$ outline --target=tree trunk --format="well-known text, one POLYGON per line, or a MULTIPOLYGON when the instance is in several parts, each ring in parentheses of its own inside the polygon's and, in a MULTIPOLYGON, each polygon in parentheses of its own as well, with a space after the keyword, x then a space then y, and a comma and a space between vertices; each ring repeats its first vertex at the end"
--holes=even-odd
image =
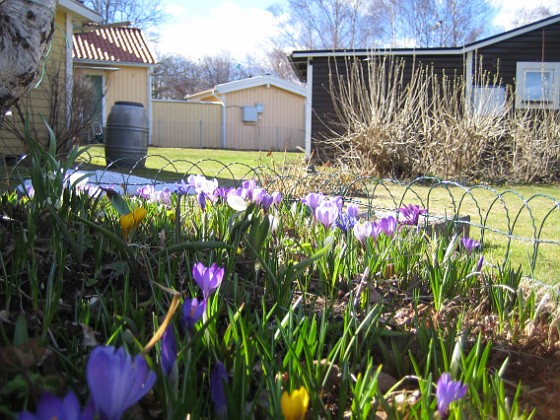
POLYGON ((57 0, 0 0, 0 116, 4 114, 8 107, 16 101, 31 88, 42 71, 41 63, 47 51, 54 32, 54 19, 57 0))

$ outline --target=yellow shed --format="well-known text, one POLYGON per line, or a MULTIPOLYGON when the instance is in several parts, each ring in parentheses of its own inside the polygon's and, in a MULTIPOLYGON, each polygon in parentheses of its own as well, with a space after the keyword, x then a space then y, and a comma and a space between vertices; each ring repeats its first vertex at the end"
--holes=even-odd
POLYGON ((79 30, 83 25, 93 22, 101 22, 101 16, 77 2, 72 0, 59 0, 56 8, 55 23, 55 31, 51 43, 51 47, 46 58, 42 75, 35 88, 21 98, 18 102, 5 117, 0 129, 0 155, 9 156, 16 156, 29 152, 29 146, 23 136, 23 121, 28 115, 32 135, 42 143, 46 143, 48 134, 45 123, 48 123, 55 132, 67 132, 69 117, 72 111, 72 89, 73 83, 72 60, 72 45, 68 42, 75 30, 79 30))
POLYGON ((305 88, 301 86, 270 75, 264 75, 218 85, 213 89, 188 96, 186 99, 190 101, 204 101, 217 102, 222 105, 222 130, 221 147, 232 149, 259 150, 294 150, 298 147, 304 148, 305 132, 305 114, 306 92, 305 88))
POLYGON ((91 128, 83 134, 91 139, 100 132, 114 103, 118 101, 124 101, 141 103, 148 114, 148 119, 152 122, 152 103, 151 96, 152 86, 151 69, 158 63, 141 30, 134 27, 105 25, 99 26, 84 27, 82 32, 74 34, 73 43, 74 70, 77 77, 85 78, 95 90, 95 99, 90 106, 93 114, 91 128))

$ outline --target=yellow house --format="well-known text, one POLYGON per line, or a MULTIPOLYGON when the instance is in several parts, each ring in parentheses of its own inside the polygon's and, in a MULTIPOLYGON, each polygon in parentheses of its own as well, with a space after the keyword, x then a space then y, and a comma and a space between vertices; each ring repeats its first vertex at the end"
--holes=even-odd
POLYGON ((213 89, 188 96, 187 101, 193 101, 220 103, 222 107, 221 129, 221 148, 259 150, 294 150, 299 147, 304 148, 306 90, 301 86, 270 75, 264 75, 218 85, 213 89))
POLYGON ((45 122, 49 124, 55 132, 67 131, 71 108, 73 79, 72 64, 72 46, 70 42, 73 32, 80 29, 83 25, 101 21, 101 16, 74 0, 59 0, 57 5, 55 19, 55 31, 51 43, 51 47, 45 60, 42 75, 35 88, 21 98, 17 106, 13 106, 8 114, 4 118, 0 131, 0 155, 7 156, 17 156, 29 151, 29 147, 23 135, 23 121, 28 117, 33 136, 40 142, 45 143, 48 138, 45 122))
MULTIPOLYGON (((74 68, 76 76, 86 78, 95 89, 93 109, 95 115, 92 120, 92 126, 88 136, 92 137, 104 127, 109 113, 114 103, 118 101, 136 102, 142 104, 147 114, 151 125, 152 117, 152 69, 157 63, 155 56, 152 52, 141 30, 137 28, 107 25, 84 27, 82 31, 74 34, 73 43, 74 68)), ((151 134, 148 142, 151 144, 151 134)))

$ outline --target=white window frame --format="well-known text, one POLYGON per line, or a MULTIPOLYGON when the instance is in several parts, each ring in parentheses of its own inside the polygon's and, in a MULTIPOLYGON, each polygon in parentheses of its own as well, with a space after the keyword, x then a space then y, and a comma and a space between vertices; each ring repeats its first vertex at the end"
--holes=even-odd
POLYGON ((473 86, 471 99, 472 109, 475 115, 488 116, 500 116, 504 114, 506 110, 506 88, 503 86, 473 86))
POLYGON ((516 97, 515 106, 519 109, 558 109, 560 100, 560 63, 554 62, 518 62, 516 72, 516 97), (540 93, 538 86, 530 86, 539 79, 539 73, 540 76, 540 93), (543 87, 543 80, 547 83, 543 87))

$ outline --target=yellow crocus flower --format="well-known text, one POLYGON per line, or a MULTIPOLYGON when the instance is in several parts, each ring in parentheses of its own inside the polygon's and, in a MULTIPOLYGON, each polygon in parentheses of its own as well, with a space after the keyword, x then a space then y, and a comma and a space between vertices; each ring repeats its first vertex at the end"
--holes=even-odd
POLYGON ((142 207, 138 207, 132 212, 127 214, 120 217, 120 222, 122 233, 123 238, 127 239, 131 231, 137 228, 141 222, 145 217, 147 213, 146 209, 142 207))
POLYGON ((299 390, 295 390, 290 394, 286 391, 283 392, 281 399, 281 409, 284 416, 286 420, 303 420, 305 417, 309 403, 309 396, 304 386, 302 386, 299 390))

